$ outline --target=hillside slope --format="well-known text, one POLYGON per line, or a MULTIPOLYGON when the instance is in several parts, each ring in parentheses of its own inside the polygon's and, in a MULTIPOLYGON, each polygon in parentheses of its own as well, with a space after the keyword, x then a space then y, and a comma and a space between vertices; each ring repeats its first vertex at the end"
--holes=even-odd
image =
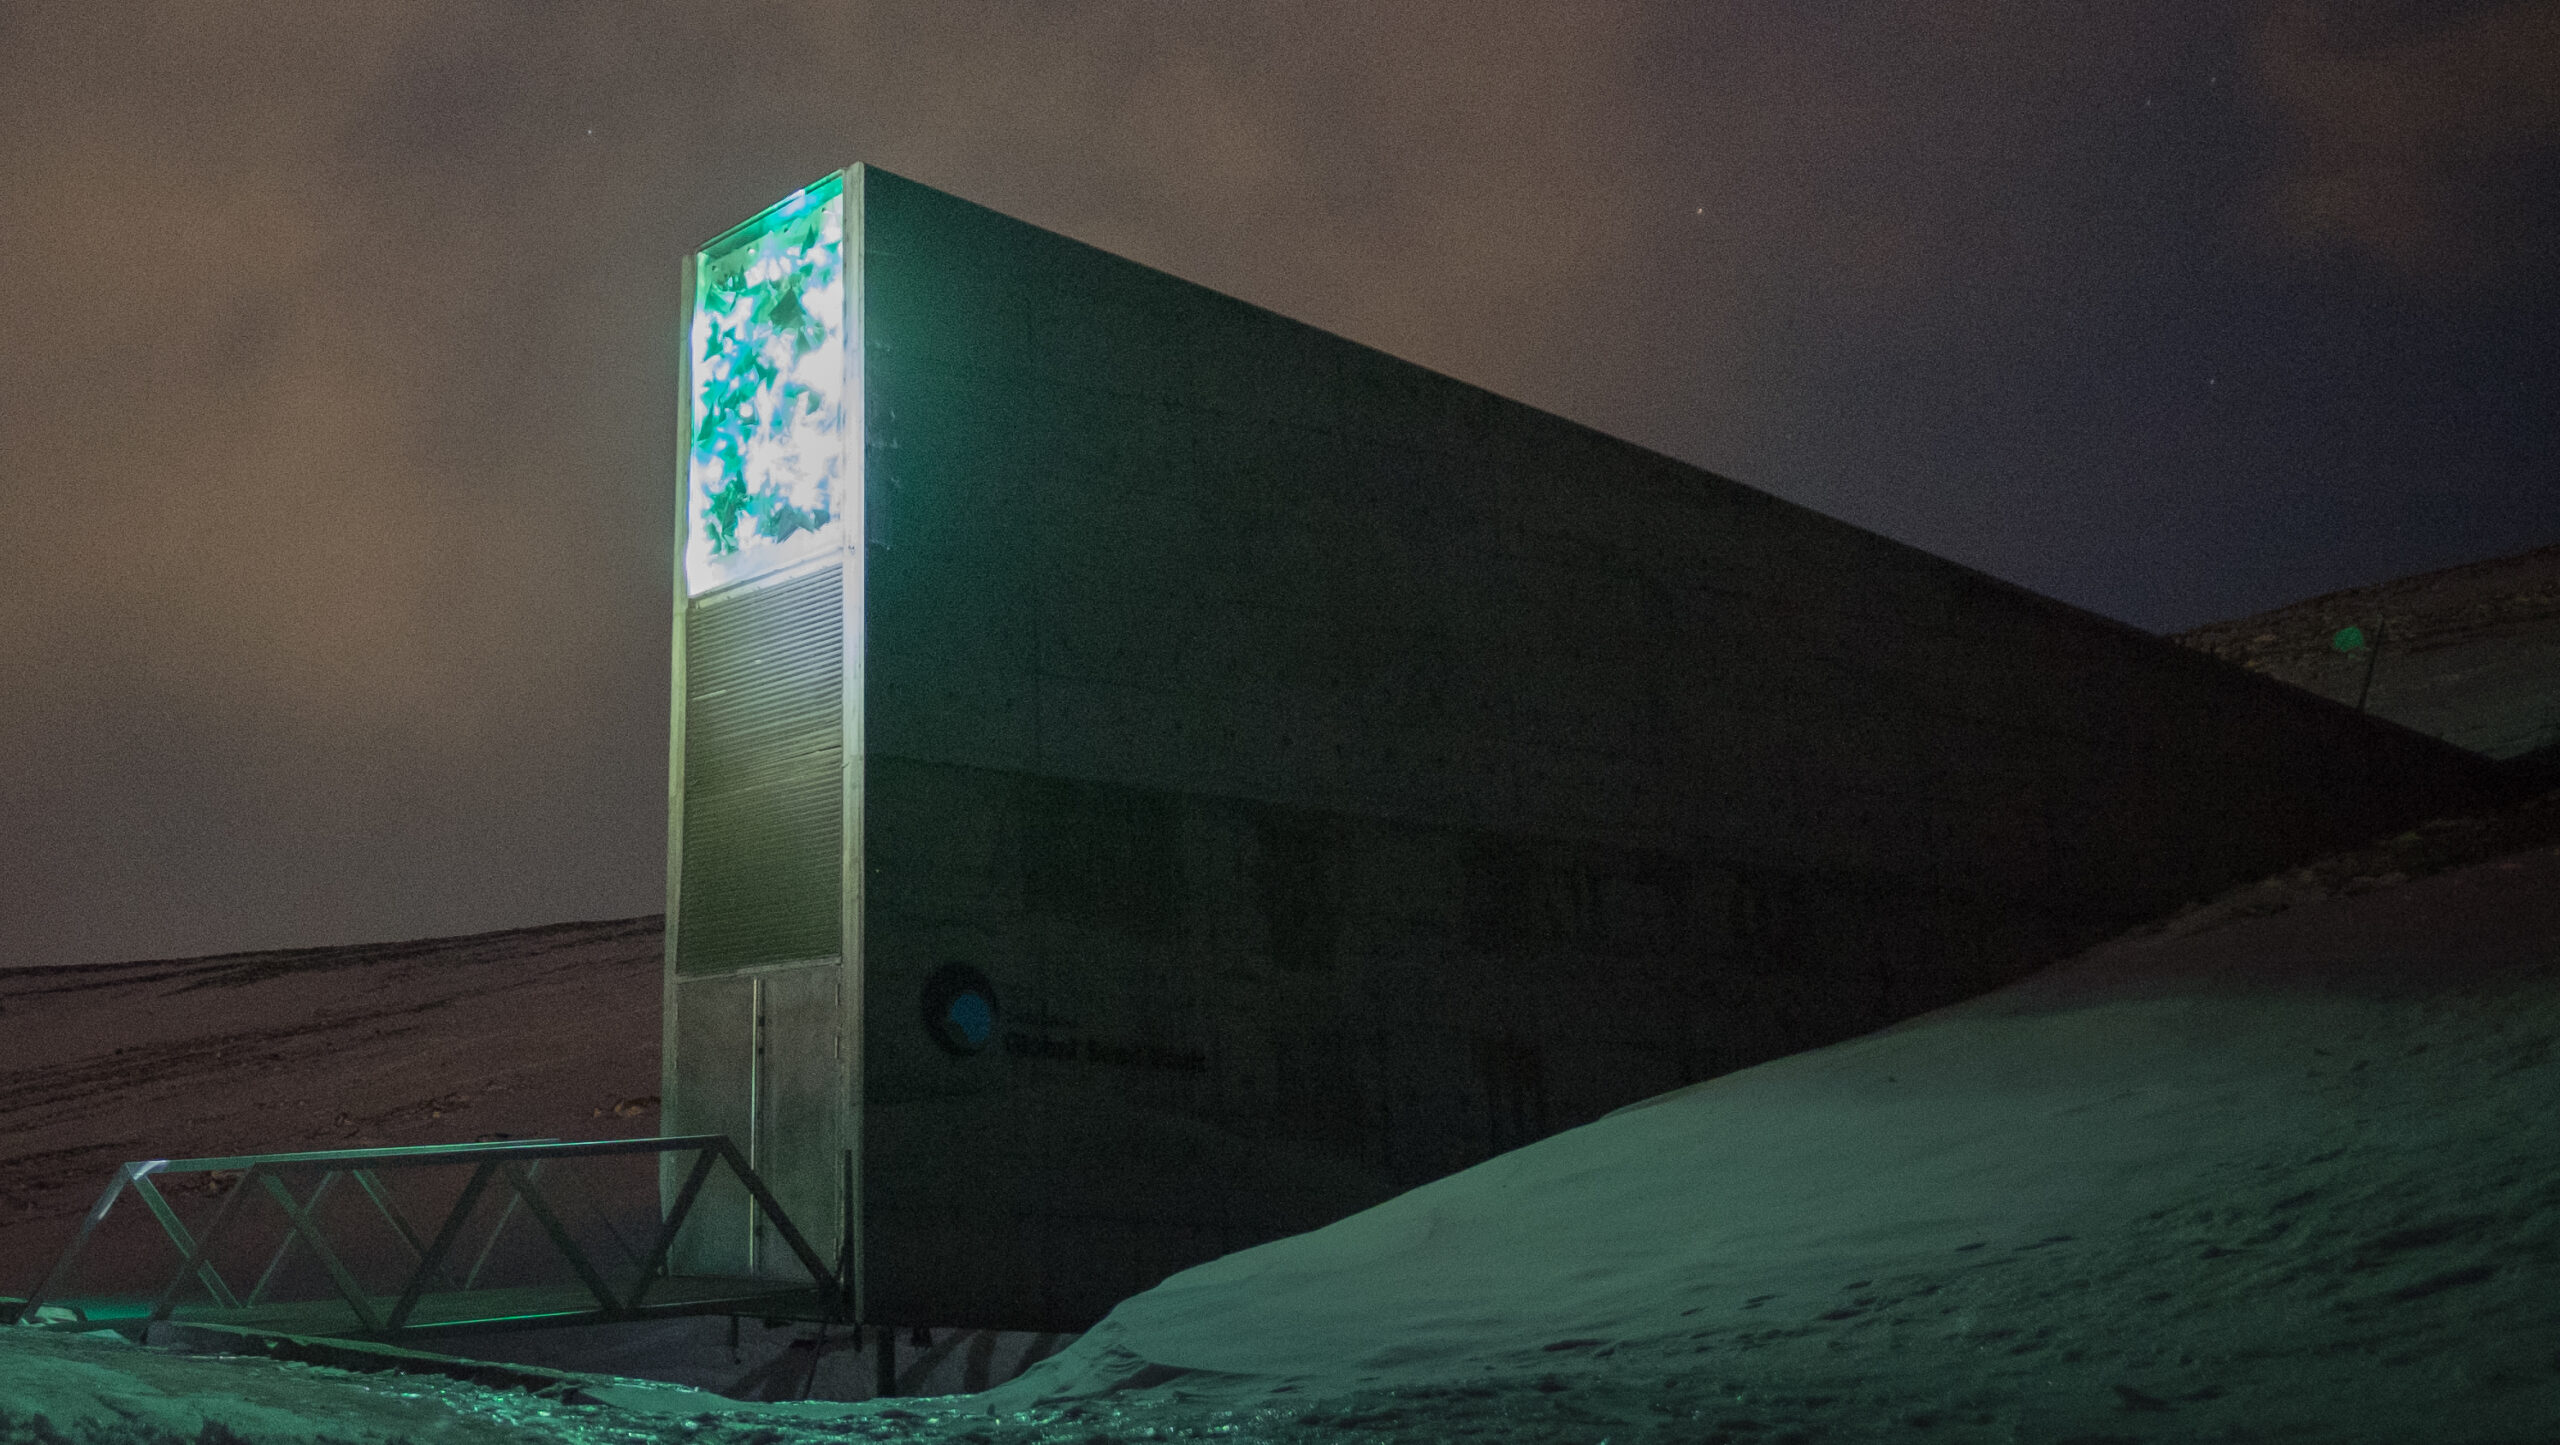
POLYGON ((2190 629, 2175 640, 2349 705, 2356 704, 2371 670, 2369 709, 2382 717, 2491 757, 2508 758, 2560 747, 2560 544, 2529 552, 2315 597, 2264 613, 2190 629), (2336 633, 2351 626, 2382 637, 2379 653, 2337 650, 2336 633))
POLYGON ((0 1293, 26 1293, 43 1274, 117 1164, 128 1159, 466 1141, 488 1135, 575 1138, 633 1137, 655 1132, 660 1050, 659 920, 649 917, 408 942, 105 965, 0 970, 0 1279, 0 1293))
POLYGON ((2560 798, 2495 822, 2422 831, 2359 858, 2273 880, 1992 994, 1877 1033, 1669 1093, 1417 1190, 1339 1224, 1202 1265, 1128 1301, 1062 1355, 982 1398, 995 1411, 1154 1396, 1259 1410, 1330 1398, 1318 1419, 1440 1428, 1499 1409, 1524 1422, 1524 1380, 1582 1411, 1592 1435, 1688 1420, 1710 1440, 1791 1428, 1834 1439, 1942 1428, 1943 1439, 2560 1439, 2560 986, 2560 798), (2457 867, 2465 839, 2533 847, 2457 867))

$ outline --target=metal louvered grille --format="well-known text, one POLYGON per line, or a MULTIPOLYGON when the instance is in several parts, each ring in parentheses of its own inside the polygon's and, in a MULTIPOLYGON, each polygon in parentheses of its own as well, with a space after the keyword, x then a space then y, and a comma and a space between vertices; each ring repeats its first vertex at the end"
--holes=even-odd
POLYGON ((687 613, 682 846, 675 959, 680 974, 695 975, 840 953, 843 629, 841 568, 830 568, 775 586, 697 604, 687 613))

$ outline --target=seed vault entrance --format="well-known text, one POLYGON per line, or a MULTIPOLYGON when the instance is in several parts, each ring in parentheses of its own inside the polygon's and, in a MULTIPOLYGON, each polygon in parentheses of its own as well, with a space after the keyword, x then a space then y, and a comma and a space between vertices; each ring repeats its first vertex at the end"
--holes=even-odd
MULTIPOLYGON (((1616 1107, 1965 998, 2192 897, 2497 795, 2486 761, 1393 358, 866 166, 796 193, 690 258, 684 284, 665 1046, 667 1128, 732 1137, 821 1252, 842 1252, 864 1322, 1072 1331, 1180 1268, 1331 1220, 1616 1107)), ((790 1278, 799 1268, 735 1194, 704 1201, 679 1245, 685 1271, 790 1278)))
MULTIPOLYGON (((860 614, 859 444, 858 359, 844 180, 840 175, 800 192, 715 241, 688 261, 677 589, 665 1052, 667 1117, 735 1140, 765 1175, 790 1216, 832 1255, 851 1238, 859 1048, 860 614)), ((676 1250, 680 1268, 789 1278, 800 1268, 740 1188, 703 1199, 676 1250)))

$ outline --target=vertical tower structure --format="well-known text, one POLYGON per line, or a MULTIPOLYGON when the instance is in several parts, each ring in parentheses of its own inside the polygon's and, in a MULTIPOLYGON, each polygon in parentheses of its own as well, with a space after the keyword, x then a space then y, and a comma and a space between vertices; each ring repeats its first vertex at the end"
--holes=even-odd
MULTIPOLYGON (((862 604, 860 265, 860 189, 840 173, 789 197, 690 256, 684 270, 684 332, 664 1032, 668 1117, 679 1133, 726 1133, 742 1147, 807 1237, 828 1243, 850 1237, 861 992, 862 604)), ((724 1177, 678 1245, 675 1267, 687 1273, 793 1275, 799 1268, 737 1185, 724 1177)))
MULTIPOLYGON (((665 1044, 667 1126, 738 1139, 812 1241, 843 1241, 860 1312, 870 1322, 1074 1330, 1180 1267, 1329 1221, 1444 1173, 1685 1083, 1860 1033, 1996 985, 2183 900, 2503 791, 2485 760, 1451 379, 866 166, 795 195, 697 253, 686 270, 665 1044)), ((797 1272, 732 1194, 703 1202, 676 1261, 687 1272, 797 1272)))

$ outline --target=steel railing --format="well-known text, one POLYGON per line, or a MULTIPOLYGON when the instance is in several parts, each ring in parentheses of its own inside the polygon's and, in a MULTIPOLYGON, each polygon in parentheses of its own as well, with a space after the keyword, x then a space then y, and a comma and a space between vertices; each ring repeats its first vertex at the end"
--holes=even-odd
POLYGON ((456 1284, 449 1265, 482 1198, 494 1185, 508 1192, 508 1203, 470 1270, 451 1294, 468 1294, 518 1206, 536 1222, 594 1302, 595 1309, 552 1312, 559 1323, 608 1322, 701 1307, 699 1300, 653 1309, 649 1292, 663 1278, 676 1240, 716 1167, 725 1164, 812 1279, 822 1319, 844 1319, 844 1283, 814 1251, 734 1144, 724 1134, 578 1142, 539 1140, 132 1161, 121 1165, 42 1284, 14 1315, 20 1322, 35 1322, 48 1299, 57 1298, 101 1223, 127 1193, 139 1198, 181 1257, 177 1268, 153 1298, 142 1328, 170 1319, 188 1279, 198 1280, 221 1313, 245 1313, 259 1305, 295 1243, 309 1249, 366 1335, 389 1338, 410 1329, 435 1280, 456 1284), (547 1161, 689 1152, 695 1156, 627 1287, 618 1289, 573 1237, 538 1176, 547 1161), (319 1204, 342 1179, 352 1181, 399 1238, 414 1263, 387 1308, 362 1286, 316 1217, 319 1204), (219 1271, 210 1256, 253 1194, 271 1200, 283 1213, 287 1229, 258 1280, 243 1297, 219 1271), (414 1228, 383 1181, 383 1172, 461 1166, 473 1171, 431 1235, 414 1228), (200 1234, 189 1231, 155 1181, 178 1175, 238 1174, 200 1234), (297 1194, 287 1174, 306 1176, 315 1168, 321 1175, 307 1193, 297 1194))

